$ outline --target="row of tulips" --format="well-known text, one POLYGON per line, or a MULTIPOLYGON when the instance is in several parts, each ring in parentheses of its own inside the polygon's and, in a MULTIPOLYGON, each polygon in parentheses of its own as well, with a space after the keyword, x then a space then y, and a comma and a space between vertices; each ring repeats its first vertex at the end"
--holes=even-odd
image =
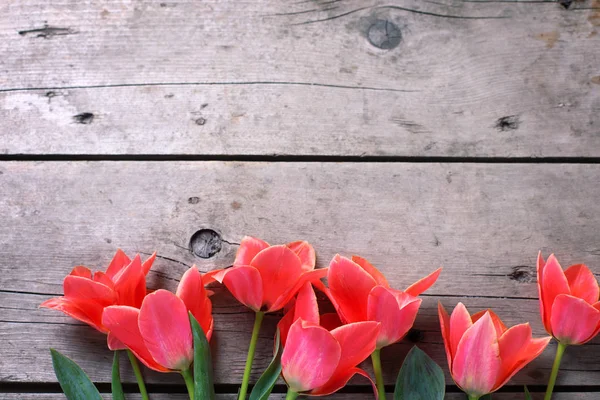
MULTIPOLYGON (((47 300, 41 306, 59 310, 106 334, 108 348, 115 351, 113 370, 113 395, 115 399, 123 398, 118 371, 118 351, 124 350, 128 353, 143 399, 149 399, 137 359, 150 369, 161 372, 179 372, 183 377, 191 399, 214 398, 208 344, 213 332, 211 293, 204 285, 218 282, 226 286, 235 298, 255 313, 255 321, 238 399, 246 399, 255 350, 263 318, 266 313, 285 311, 278 324, 274 360, 250 393, 251 400, 267 399, 279 375, 288 386, 287 399, 294 399, 300 395, 323 396, 339 391, 355 375, 362 375, 372 383, 376 398, 385 399, 380 353, 382 349, 403 339, 413 325, 421 303, 418 296, 433 285, 441 274, 441 268, 403 290, 393 289, 383 274, 366 260, 355 256, 349 259, 336 254, 328 268, 315 269, 315 250, 305 241, 273 246, 257 238, 245 237, 241 242, 232 267, 201 274, 194 266, 184 273, 175 294, 162 289, 150 291, 146 288, 146 277, 155 259, 155 254, 143 262, 138 254, 132 261, 119 249, 105 272, 94 272, 82 266, 75 267, 64 281, 64 296, 47 300), (320 314, 314 288, 328 296, 336 312, 320 314), (357 365, 370 356, 376 381, 357 365)), ((562 355, 567 345, 581 345, 600 332, 600 294, 597 280, 585 265, 574 265, 563 271, 553 254, 545 262, 540 253, 537 264, 541 318, 550 337, 534 338, 528 322, 508 328, 491 309, 471 315, 460 302, 449 316, 440 302, 437 309, 451 377, 470 399, 479 399, 499 389, 527 364, 542 353, 552 338, 558 341, 558 348, 545 399, 551 398, 562 355)), ((414 347, 407 357, 398 376, 395 398, 443 399, 445 386, 442 370, 421 351, 414 347)), ((53 350, 52 355, 58 379, 68 398, 74 400, 97 398, 94 386, 76 364, 53 350)))

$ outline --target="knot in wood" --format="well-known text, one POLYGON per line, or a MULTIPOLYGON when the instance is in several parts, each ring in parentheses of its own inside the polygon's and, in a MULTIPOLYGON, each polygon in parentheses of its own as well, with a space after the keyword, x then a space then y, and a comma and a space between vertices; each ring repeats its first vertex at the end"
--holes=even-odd
POLYGON ((374 46, 381 49, 388 50, 398 46, 402 38, 401 32, 398 26, 387 20, 376 20, 369 28, 367 35, 369 42, 374 46))
POLYGON ((212 257, 220 251, 222 247, 222 238, 218 233, 210 229, 201 229, 193 234, 190 240, 190 251, 195 255, 201 258, 207 259, 212 257))

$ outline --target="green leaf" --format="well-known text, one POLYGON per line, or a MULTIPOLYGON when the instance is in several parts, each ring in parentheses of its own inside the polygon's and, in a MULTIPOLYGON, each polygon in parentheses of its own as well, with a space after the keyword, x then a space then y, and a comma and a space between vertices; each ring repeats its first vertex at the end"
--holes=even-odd
POLYGON ((114 353, 113 363, 112 370, 112 381, 111 385, 112 389, 112 400, 125 400, 125 398, 120 378, 119 359, 119 352, 117 349, 114 353))
POLYGON ((267 400, 282 370, 281 361, 282 347, 280 341, 280 332, 277 330, 275 341, 276 352, 269 366, 261 376, 255 385, 250 395, 250 400, 267 400))
POLYGON ((74 362, 54 349, 50 349, 55 373, 60 385, 68 400, 103 400, 97 389, 82 369, 74 362))
POLYGON ((524 387, 525 399, 528 400, 532 400, 532 398, 530 393, 526 385, 524 387))
POLYGON ((415 345, 407 355, 401 368, 397 378, 394 394, 394 400, 443 400, 445 393, 445 381, 443 371, 430 357, 417 347, 415 345))
POLYGON ((194 383, 195 387, 194 394, 194 399, 210 400, 214 400, 215 396, 213 380, 213 374, 211 354, 209 344, 204 332, 197 321, 194 316, 190 313, 190 319, 192 328, 194 347, 194 383))

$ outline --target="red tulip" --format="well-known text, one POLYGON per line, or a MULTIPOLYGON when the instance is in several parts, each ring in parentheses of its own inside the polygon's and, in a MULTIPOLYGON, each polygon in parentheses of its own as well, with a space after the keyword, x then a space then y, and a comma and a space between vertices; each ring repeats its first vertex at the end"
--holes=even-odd
POLYGON ((540 306, 540 311, 545 329, 561 343, 567 345, 579 345, 587 342, 596 336, 600 331, 600 291, 597 280, 587 266, 581 264, 569 266, 564 272, 553 253, 545 263, 540 251, 537 262, 537 271, 540 306))
POLYGON ((188 311, 196 318, 206 335, 207 339, 211 337, 213 329, 212 305, 203 284, 201 275, 194 265, 183 276, 179 284, 176 294, 161 289, 147 295, 144 299, 140 309, 127 306, 110 306, 104 310, 102 322, 118 340, 125 344, 146 366, 160 372, 183 371, 188 370, 193 360, 193 340, 188 311))
MULTIPOLYGON (((102 324, 102 315, 104 308, 114 305, 122 305, 140 308, 146 293, 146 284, 145 277, 155 260, 156 252, 142 264, 139 254, 131 261, 122 250, 118 250, 105 272, 98 271, 94 272, 83 266, 76 266, 64 280, 64 296, 50 299, 44 302, 40 306, 58 310, 78 320, 87 324, 104 333, 110 333, 108 328, 102 324)), ((113 342, 112 348, 120 347, 117 342, 113 342)), ((109 345, 115 338, 109 334, 109 345)))
POLYGON ((284 245, 271 246, 262 240, 250 237, 244 237, 237 252, 233 267, 210 272, 207 276, 207 282, 212 279, 223 283, 237 300, 256 312, 274 312, 284 307, 306 281, 318 279, 326 275, 326 269, 315 270, 315 252, 311 245, 303 241, 295 242, 284 245))
POLYGON ((352 261, 337 254, 331 261, 327 277, 329 285, 329 295, 336 308, 341 320, 345 323, 365 321, 376 321, 381 323, 381 329, 377 343, 378 349, 399 341, 407 334, 414 322, 422 300, 416 297, 434 284, 441 272, 441 268, 410 286, 404 291, 392 289, 381 272, 364 259, 356 256, 352 256, 352 261))
POLYGON ((490 310, 485 310, 471 316, 463 304, 459 302, 450 317, 440 302, 438 310, 442 334, 444 341, 450 372, 457 385, 470 396, 476 398, 495 391, 505 384, 510 378, 540 354, 550 341, 551 337, 532 339, 532 332, 528 323, 517 325, 507 329, 498 316, 490 310))
POLYGON ((282 374, 291 391, 311 396, 324 396, 335 392, 345 386, 352 376, 359 374, 370 379, 367 373, 361 369, 357 368, 358 364, 367 358, 375 349, 376 341, 380 328, 380 324, 372 321, 348 324, 336 328, 331 331, 320 325, 318 307, 313 289, 310 283, 305 283, 298 295, 294 307, 289 310, 280 322, 279 326, 282 342, 284 348, 281 361, 282 365, 282 374))

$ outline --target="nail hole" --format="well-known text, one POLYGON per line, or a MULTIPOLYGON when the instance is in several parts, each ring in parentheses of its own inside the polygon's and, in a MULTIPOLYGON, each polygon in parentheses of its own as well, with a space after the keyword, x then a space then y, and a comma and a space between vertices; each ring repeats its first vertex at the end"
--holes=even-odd
POLYGON ((190 251, 197 256, 204 259, 211 258, 221 250, 222 246, 222 240, 220 235, 212 229, 201 229, 193 234, 190 240, 190 251))

